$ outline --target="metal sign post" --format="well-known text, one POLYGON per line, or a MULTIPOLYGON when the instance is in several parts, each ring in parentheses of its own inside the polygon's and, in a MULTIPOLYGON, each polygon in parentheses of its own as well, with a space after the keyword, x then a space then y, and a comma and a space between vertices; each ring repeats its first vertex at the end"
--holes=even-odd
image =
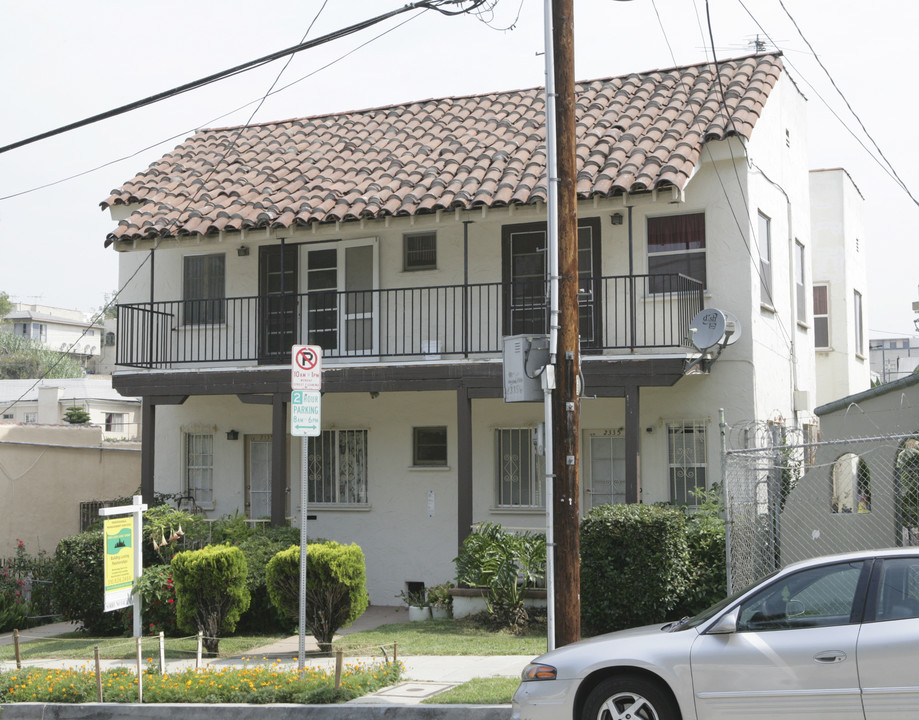
MULTIPOLYGON (((306 437, 320 436, 321 431, 321 348, 317 346, 294 345, 292 349, 291 376, 291 436, 306 437)), ((306 602, 308 497, 307 476, 307 443, 304 439, 301 444, 300 552, 299 613, 298 669, 301 676, 305 665, 306 602)))

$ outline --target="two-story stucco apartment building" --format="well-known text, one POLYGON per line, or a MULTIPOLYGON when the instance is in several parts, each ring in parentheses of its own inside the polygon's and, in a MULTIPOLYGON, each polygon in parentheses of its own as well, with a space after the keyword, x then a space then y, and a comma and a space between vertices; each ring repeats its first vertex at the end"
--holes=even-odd
MULTIPOLYGON (((238 511, 278 523, 298 517, 305 498, 311 515, 310 535, 360 544, 366 554, 372 602, 388 605, 408 581, 432 584, 452 577, 458 542, 481 520, 518 528, 544 528, 544 471, 532 437, 544 414, 541 403, 505 403, 502 378, 503 336, 546 333, 546 206, 544 94, 538 89, 451 97, 326 116, 199 132, 111 194, 103 203, 118 223, 106 241, 120 254, 117 390, 143 399, 143 493, 190 491, 213 518, 238 511), (295 344, 319 345, 323 350, 321 437, 290 437, 291 346, 295 344)), ((806 101, 774 54, 582 82, 577 87, 577 127, 582 381, 580 507, 634 499, 694 503, 693 491, 719 481, 719 407, 729 423, 760 419, 793 426, 811 422, 815 390, 810 184, 806 158, 806 101), (701 363, 689 325, 701 309, 715 307, 736 317, 740 337, 701 363)))

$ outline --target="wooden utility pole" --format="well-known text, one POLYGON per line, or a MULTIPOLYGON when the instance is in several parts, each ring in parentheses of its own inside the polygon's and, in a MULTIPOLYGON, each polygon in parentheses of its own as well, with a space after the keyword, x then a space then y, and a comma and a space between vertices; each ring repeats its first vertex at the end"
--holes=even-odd
POLYGON ((553 394, 554 498, 554 533, 556 558, 555 601, 556 624, 555 645, 559 647, 580 640, 579 494, 578 470, 579 456, 579 401, 577 396, 579 367, 578 259, 575 134, 573 0, 552 0, 554 64, 556 111, 558 192, 559 320, 556 384, 553 394))

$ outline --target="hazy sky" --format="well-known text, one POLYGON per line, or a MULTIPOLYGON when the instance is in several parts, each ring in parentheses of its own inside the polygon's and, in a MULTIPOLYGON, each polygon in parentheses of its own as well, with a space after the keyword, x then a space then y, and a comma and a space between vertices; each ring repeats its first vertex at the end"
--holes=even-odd
MULTIPOLYGON (((367 108, 418 99, 541 86, 544 80, 543 0, 497 0, 487 17, 447 17, 431 11, 406 13, 361 33, 296 55, 285 69, 285 60, 119 117, 0 155, 0 288, 17 300, 91 311, 117 286, 117 254, 102 244, 115 223, 98 206, 108 193, 199 129, 367 108), (257 107, 280 74, 275 91, 257 107)), ((919 164, 910 139, 919 111, 914 75, 915 28, 919 27, 919 3, 894 0, 855 3, 837 0, 708 0, 716 53, 720 59, 748 55, 757 36, 784 52, 788 71, 808 100, 810 167, 847 169, 865 198, 863 247, 869 252, 868 327, 872 337, 914 335, 912 302, 919 299, 918 206, 879 163, 878 146, 910 192, 919 198, 919 164), (815 51, 844 96, 843 100, 815 59, 815 51), (866 135, 845 103, 852 106, 870 135, 866 135)), ((177 86, 406 5, 406 0, 271 0, 264 3, 190 0, 89 0, 34 3, 0 0, 0 86, 3 90, 1 146, 177 86)), ((600 78, 703 61, 711 57, 704 0, 574 0, 577 79, 600 78)))

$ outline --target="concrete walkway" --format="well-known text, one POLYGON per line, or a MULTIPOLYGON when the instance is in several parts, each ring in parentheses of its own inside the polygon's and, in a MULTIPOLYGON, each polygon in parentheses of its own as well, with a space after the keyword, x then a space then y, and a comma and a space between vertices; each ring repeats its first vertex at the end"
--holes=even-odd
MULTIPOLYGON (((398 659, 405 667, 402 683, 352 701, 356 704, 411 705, 475 678, 492 677, 518 677, 532 656, 486 656, 482 655, 416 656, 399 654, 398 659)), ((299 636, 294 635, 252 650, 239 657, 205 658, 204 664, 221 667, 273 663, 287 669, 295 669, 298 663, 299 651, 299 636)), ((335 637, 378 628, 383 625, 408 621, 407 608, 386 606, 370 606, 361 617, 335 637)), ((20 643, 37 641, 77 629, 78 625, 73 623, 55 623, 20 632, 20 643)), ((311 655, 319 650, 312 636, 305 637, 306 666, 334 670, 335 659, 311 655)), ((27 665, 54 668, 84 667, 92 662, 88 660, 30 660, 27 665)), ((167 660, 167 669, 173 671, 195 666, 194 659, 188 660, 167 660)), ((383 652, 375 653, 375 657, 346 657, 345 663, 380 661, 383 652)), ((125 666, 127 661, 106 660, 102 662, 104 668, 125 666)), ((0 634, 0 645, 10 645, 13 641, 12 633, 0 634)), ((15 661, 0 662, 0 670, 15 669, 15 661)))

